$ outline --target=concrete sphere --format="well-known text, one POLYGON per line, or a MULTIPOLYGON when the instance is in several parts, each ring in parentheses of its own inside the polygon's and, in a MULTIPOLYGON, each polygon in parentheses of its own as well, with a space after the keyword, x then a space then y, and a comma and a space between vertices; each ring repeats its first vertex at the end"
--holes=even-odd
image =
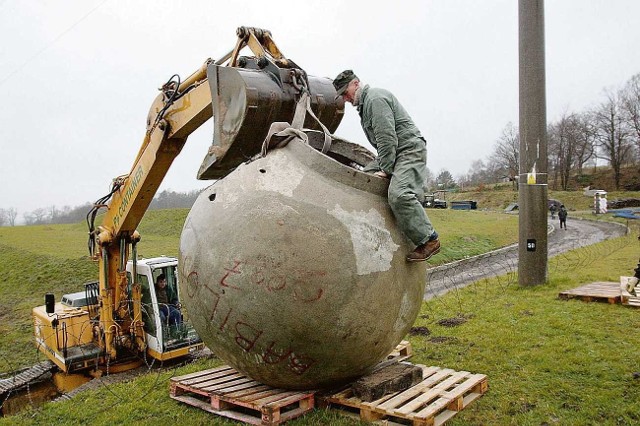
POLYGON ((297 138, 285 146, 272 150, 264 157, 243 165, 205 190, 198 198, 187 218, 180 241, 180 284, 184 307, 199 334, 210 349, 225 362, 252 378, 270 386, 288 389, 316 389, 341 384, 365 374, 388 355, 406 334, 415 320, 422 301, 426 274, 425 263, 406 263, 405 254, 414 248, 397 228, 386 198, 388 181, 360 172, 315 150, 297 138))

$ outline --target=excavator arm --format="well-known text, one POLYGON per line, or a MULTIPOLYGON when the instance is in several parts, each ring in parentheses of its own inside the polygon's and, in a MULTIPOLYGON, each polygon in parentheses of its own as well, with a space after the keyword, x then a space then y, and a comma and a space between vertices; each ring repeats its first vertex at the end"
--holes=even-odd
MULTIPOLYGON (((254 28, 240 27, 235 47, 218 61, 207 60, 202 67, 183 82, 174 76, 161 89, 162 93, 154 100, 148 116, 146 133, 141 147, 129 173, 114 179, 110 194, 97 201, 88 218, 90 235, 89 246, 92 257, 99 262, 99 324, 97 332, 100 348, 112 362, 119 358, 121 348, 131 352, 139 352, 145 349, 141 301, 141 288, 133 273, 133 283, 127 282, 126 265, 130 255, 136 263, 136 244, 141 239, 136 230, 173 161, 181 151, 189 135, 214 115, 214 142, 197 174, 200 179, 220 178, 244 161, 259 153, 264 139, 272 122, 281 121, 292 122, 298 98, 305 92, 315 113, 332 133, 337 127, 344 112, 343 100, 337 99, 330 79, 311 78, 293 62, 285 58, 274 43, 268 31, 254 28), (101 225, 96 228, 93 224, 100 208, 107 208, 101 225), (239 53, 246 45, 253 51, 254 57, 240 57, 239 53)), ((312 129, 314 124, 304 122, 312 129)))
POLYGON ((100 342, 111 359, 117 358, 115 338, 124 335, 136 336, 123 341, 130 349, 143 350, 145 345, 140 301, 141 297, 140 285, 135 281, 129 286, 125 270, 131 244, 135 245, 139 239, 136 229, 171 165, 182 149, 189 135, 212 116, 210 89, 206 81, 206 64, 176 89, 177 83, 171 82, 163 88, 163 93, 154 101, 148 120, 148 128, 142 145, 130 172, 114 180, 111 201, 103 219, 103 224, 92 234, 97 240, 99 271, 100 318, 104 337, 100 342), (171 97, 186 89, 190 90, 177 99, 171 101, 171 97))

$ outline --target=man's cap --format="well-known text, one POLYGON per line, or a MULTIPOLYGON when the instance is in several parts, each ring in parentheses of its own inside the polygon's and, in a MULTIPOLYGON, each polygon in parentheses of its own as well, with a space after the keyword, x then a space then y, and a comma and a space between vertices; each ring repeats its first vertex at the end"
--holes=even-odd
POLYGON ((336 90, 338 96, 342 95, 346 90, 348 85, 352 80, 357 78, 357 77, 352 70, 345 70, 339 74, 333 81, 333 85, 336 90))

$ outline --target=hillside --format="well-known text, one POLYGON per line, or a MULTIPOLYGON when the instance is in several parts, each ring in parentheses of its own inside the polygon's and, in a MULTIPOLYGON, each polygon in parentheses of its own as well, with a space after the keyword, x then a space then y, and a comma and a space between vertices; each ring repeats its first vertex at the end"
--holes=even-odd
MULTIPOLYGON (((559 201, 567 206, 570 211, 590 211, 593 207, 593 198, 582 195, 586 187, 603 190, 608 193, 608 201, 636 198, 640 199, 640 170, 635 166, 624 167, 621 171, 621 183, 619 191, 615 189, 613 171, 610 167, 600 166, 596 168, 590 167, 583 169, 582 174, 572 176, 569 181, 569 191, 559 190, 560 184, 555 180, 553 175, 549 176, 548 197, 559 201)), ((498 210, 503 210, 510 204, 518 201, 517 186, 507 182, 501 183, 483 184, 475 186, 469 186, 446 192, 444 198, 448 201, 455 201, 472 200, 477 201, 479 209, 498 210)), ((441 192, 439 198, 443 198, 441 192)))
MULTIPOLYGON (((613 170, 607 166, 599 166, 596 168, 590 167, 584 168, 582 174, 572 176, 569 180, 569 189, 574 190, 580 190, 588 186, 609 191, 615 191, 615 182, 613 170)), ((621 168, 620 191, 640 191, 640 171, 637 166, 627 166, 621 168)), ((558 187, 553 180, 553 176, 550 176, 550 186, 554 189, 558 187)))
MULTIPOLYGON (((510 204, 518 201, 518 192, 511 189, 510 184, 498 184, 500 185, 487 186, 480 190, 476 188, 467 191, 449 192, 445 196, 447 201, 452 201, 473 200, 478 202, 478 209, 497 210, 503 210, 510 204)), ((548 194, 548 198, 558 200, 562 203, 571 211, 590 211, 593 207, 593 198, 583 195, 583 191, 557 191, 549 189, 548 194)), ((609 203, 615 200, 633 198, 640 198, 640 191, 612 191, 607 194, 609 203)))

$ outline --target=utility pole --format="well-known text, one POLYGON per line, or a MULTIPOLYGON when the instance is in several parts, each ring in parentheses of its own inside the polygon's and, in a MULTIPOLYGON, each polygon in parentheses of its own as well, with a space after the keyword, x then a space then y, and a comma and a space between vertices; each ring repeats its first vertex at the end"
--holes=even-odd
POLYGON ((544 0, 519 0, 519 127, 520 143, 519 172, 519 259, 518 267, 519 283, 522 286, 531 286, 545 283, 547 279, 547 261, 548 251, 547 236, 548 170, 546 120, 544 21, 544 0))

